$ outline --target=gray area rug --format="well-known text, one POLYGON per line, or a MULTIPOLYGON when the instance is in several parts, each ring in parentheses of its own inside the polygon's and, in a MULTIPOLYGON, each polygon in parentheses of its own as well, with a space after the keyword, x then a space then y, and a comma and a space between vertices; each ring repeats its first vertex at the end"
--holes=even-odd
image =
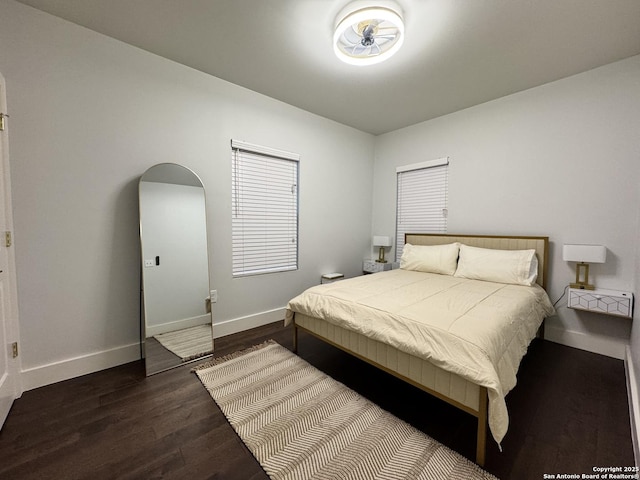
POLYGON ((270 341, 252 348, 196 367, 195 372, 241 438, 269 476, 273 479, 305 480, 310 479, 408 479, 461 479, 497 479, 472 462, 382 409, 320 371, 277 343, 270 341))
POLYGON ((212 328, 210 324, 206 324, 166 333, 156 335, 154 338, 160 342, 163 346, 181 358, 183 362, 211 354, 213 350, 212 328))

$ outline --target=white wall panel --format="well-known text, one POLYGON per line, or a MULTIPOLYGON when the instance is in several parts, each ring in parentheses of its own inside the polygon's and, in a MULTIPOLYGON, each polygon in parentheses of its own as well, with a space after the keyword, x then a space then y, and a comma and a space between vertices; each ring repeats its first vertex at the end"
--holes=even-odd
POLYGON ((339 271, 350 277, 361 272, 361 260, 370 247, 373 137, 167 60, 10 0, 0 0, 0 71, 6 77, 11 124, 10 134, 15 220, 15 237, 20 303, 23 367, 27 371, 122 347, 127 348, 138 339, 140 257, 138 235, 138 178, 149 166, 164 162, 182 163, 199 175, 206 187, 211 288, 218 290, 219 301, 213 307, 214 323, 228 323, 279 310, 303 288, 320 282, 321 273, 339 271), (236 279, 231 279, 231 138, 300 153, 300 246, 298 271, 236 279))
MULTIPOLYGON (((575 276, 575 265, 562 261, 562 244, 567 243, 603 244, 608 248, 606 264, 591 266, 590 278, 600 288, 638 291, 634 276, 637 265, 638 222, 640 165, 640 55, 616 63, 377 137, 373 205, 373 233, 393 234, 395 218, 395 168, 403 164, 449 156, 449 187, 448 232, 455 233, 549 235, 551 244, 549 294, 555 302, 575 276)), ((568 310, 564 301, 559 304, 558 315, 547 323, 549 338, 559 341, 569 338, 582 348, 619 357, 629 339, 632 321, 593 313, 568 310)))

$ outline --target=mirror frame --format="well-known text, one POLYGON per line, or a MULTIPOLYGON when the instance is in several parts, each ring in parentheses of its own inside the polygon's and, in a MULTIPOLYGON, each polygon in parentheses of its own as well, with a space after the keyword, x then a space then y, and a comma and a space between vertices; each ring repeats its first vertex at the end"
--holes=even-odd
MULTIPOLYGON (((211 286, 209 262, 207 209, 206 208, 206 190, 200 177, 188 167, 175 163, 166 162, 154 165, 148 168, 141 176, 138 183, 139 216, 140 262, 140 335, 142 357, 145 362, 145 368, 147 376, 162 372, 211 357, 214 348, 213 329, 213 317, 211 309, 210 292, 211 286), (202 188, 204 207, 204 212, 205 256, 207 275, 207 296, 205 300, 205 316, 209 315, 209 321, 212 331, 212 352, 207 354, 184 360, 167 349, 166 361, 156 368, 150 364, 147 354, 148 349, 147 338, 147 306, 148 300, 145 293, 145 267, 143 229, 143 202, 141 196, 141 188, 142 182, 151 182, 173 185, 181 185, 198 187, 202 188), (175 363, 170 362, 173 357, 175 357, 175 363), (171 174, 176 175, 172 180, 171 174), (150 176, 154 180, 149 180, 150 176)), ((158 350, 164 349, 158 341, 158 350)))

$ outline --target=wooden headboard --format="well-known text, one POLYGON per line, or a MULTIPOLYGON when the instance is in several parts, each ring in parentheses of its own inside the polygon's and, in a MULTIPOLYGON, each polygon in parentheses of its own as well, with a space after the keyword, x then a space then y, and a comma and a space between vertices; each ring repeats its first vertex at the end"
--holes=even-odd
POLYGON ((414 245, 439 245, 457 242, 476 247, 505 250, 526 250, 531 249, 535 250, 538 258, 538 272, 537 283, 546 289, 548 268, 548 259, 549 239, 545 236, 505 236, 483 235, 436 234, 411 234, 407 233, 405 236, 405 242, 414 245))

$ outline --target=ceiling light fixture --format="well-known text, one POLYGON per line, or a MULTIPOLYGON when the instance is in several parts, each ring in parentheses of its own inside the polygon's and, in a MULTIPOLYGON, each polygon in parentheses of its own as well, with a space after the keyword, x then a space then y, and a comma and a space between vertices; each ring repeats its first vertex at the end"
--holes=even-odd
POLYGON ((379 63, 389 58, 399 50, 404 40, 404 24, 398 8, 383 6, 375 6, 359 8, 356 3, 344 10, 338 18, 333 40, 335 54, 344 62, 355 65, 370 65, 379 63))

